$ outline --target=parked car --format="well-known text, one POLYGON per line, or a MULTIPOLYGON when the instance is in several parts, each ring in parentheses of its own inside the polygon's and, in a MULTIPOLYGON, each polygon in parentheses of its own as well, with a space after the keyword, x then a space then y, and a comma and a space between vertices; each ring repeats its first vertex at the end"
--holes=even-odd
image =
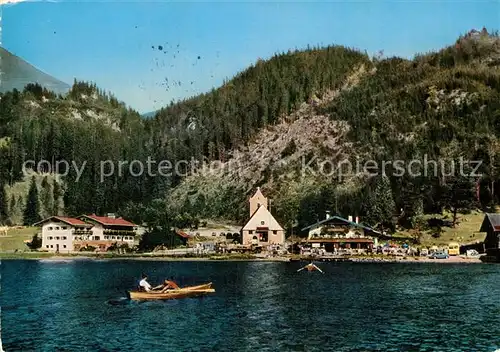
POLYGON ((467 250, 466 255, 468 257, 476 257, 480 256, 480 255, 477 250, 473 249, 469 250, 467 250))
POLYGON ((470 259, 478 259, 484 255, 485 254, 480 254, 477 250, 473 249, 469 250, 468 249, 463 257, 462 255, 462 257, 470 259))
POLYGON ((448 259, 449 257, 449 255, 447 253, 443 252, 435 252, 428 257, 431 259, 448 259))

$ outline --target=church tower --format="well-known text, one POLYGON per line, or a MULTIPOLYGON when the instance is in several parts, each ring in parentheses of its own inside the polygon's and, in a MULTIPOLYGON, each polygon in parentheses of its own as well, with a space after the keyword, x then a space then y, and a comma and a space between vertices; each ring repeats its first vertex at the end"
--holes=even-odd
POLYGON ((260 187, 258 187, 256 193, 249 199, 250 207, 250 217, 254 216, 253 215, 257 210, 260 206, 268 207, 268 200, 262 193, 260 189, 260 187))

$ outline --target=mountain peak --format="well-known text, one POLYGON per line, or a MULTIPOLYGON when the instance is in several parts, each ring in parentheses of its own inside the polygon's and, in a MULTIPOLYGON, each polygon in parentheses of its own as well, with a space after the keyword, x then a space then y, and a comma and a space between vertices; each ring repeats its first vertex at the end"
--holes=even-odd
POLYGON ((41 86, 57 94, 65 94, 69 91, 70 87, 69 85, 43 72, 19 57, 0 47, 0 69, 1 75, 0 92, 6 92, 14 89, 23 90, 26 85, 30 83, 37 83, 41 86))

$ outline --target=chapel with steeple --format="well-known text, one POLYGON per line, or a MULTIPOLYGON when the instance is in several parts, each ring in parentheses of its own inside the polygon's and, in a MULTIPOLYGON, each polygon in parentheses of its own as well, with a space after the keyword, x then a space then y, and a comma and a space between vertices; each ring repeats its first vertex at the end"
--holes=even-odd
POLYGON ((285 237, 284 230, 269 211, 269 201, 263 194, 259 186, 254 195, 249 200, 250 218, 246 224, 242 229, 242 242, 247 245, 252 244, 262 246, 277 244, 282 245, 285 241, 285 237))

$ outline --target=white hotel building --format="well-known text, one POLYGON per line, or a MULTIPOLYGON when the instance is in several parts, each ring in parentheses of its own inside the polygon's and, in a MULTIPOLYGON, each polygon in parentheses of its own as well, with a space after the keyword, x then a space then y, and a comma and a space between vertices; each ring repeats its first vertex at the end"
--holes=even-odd
POLYGON ((136 225, 121 218, 117 218, 110 214, 105 217, 98 216, 94 215, 83 215, 77 218, 58 216, 52 216, 33 225, 41 227, 42 246, 40 249, 44 251, 66 253, 80 250, 88 246, 94 247, 101 251, 106 251, 112 244, 133 246, 137 229, 136 225))

